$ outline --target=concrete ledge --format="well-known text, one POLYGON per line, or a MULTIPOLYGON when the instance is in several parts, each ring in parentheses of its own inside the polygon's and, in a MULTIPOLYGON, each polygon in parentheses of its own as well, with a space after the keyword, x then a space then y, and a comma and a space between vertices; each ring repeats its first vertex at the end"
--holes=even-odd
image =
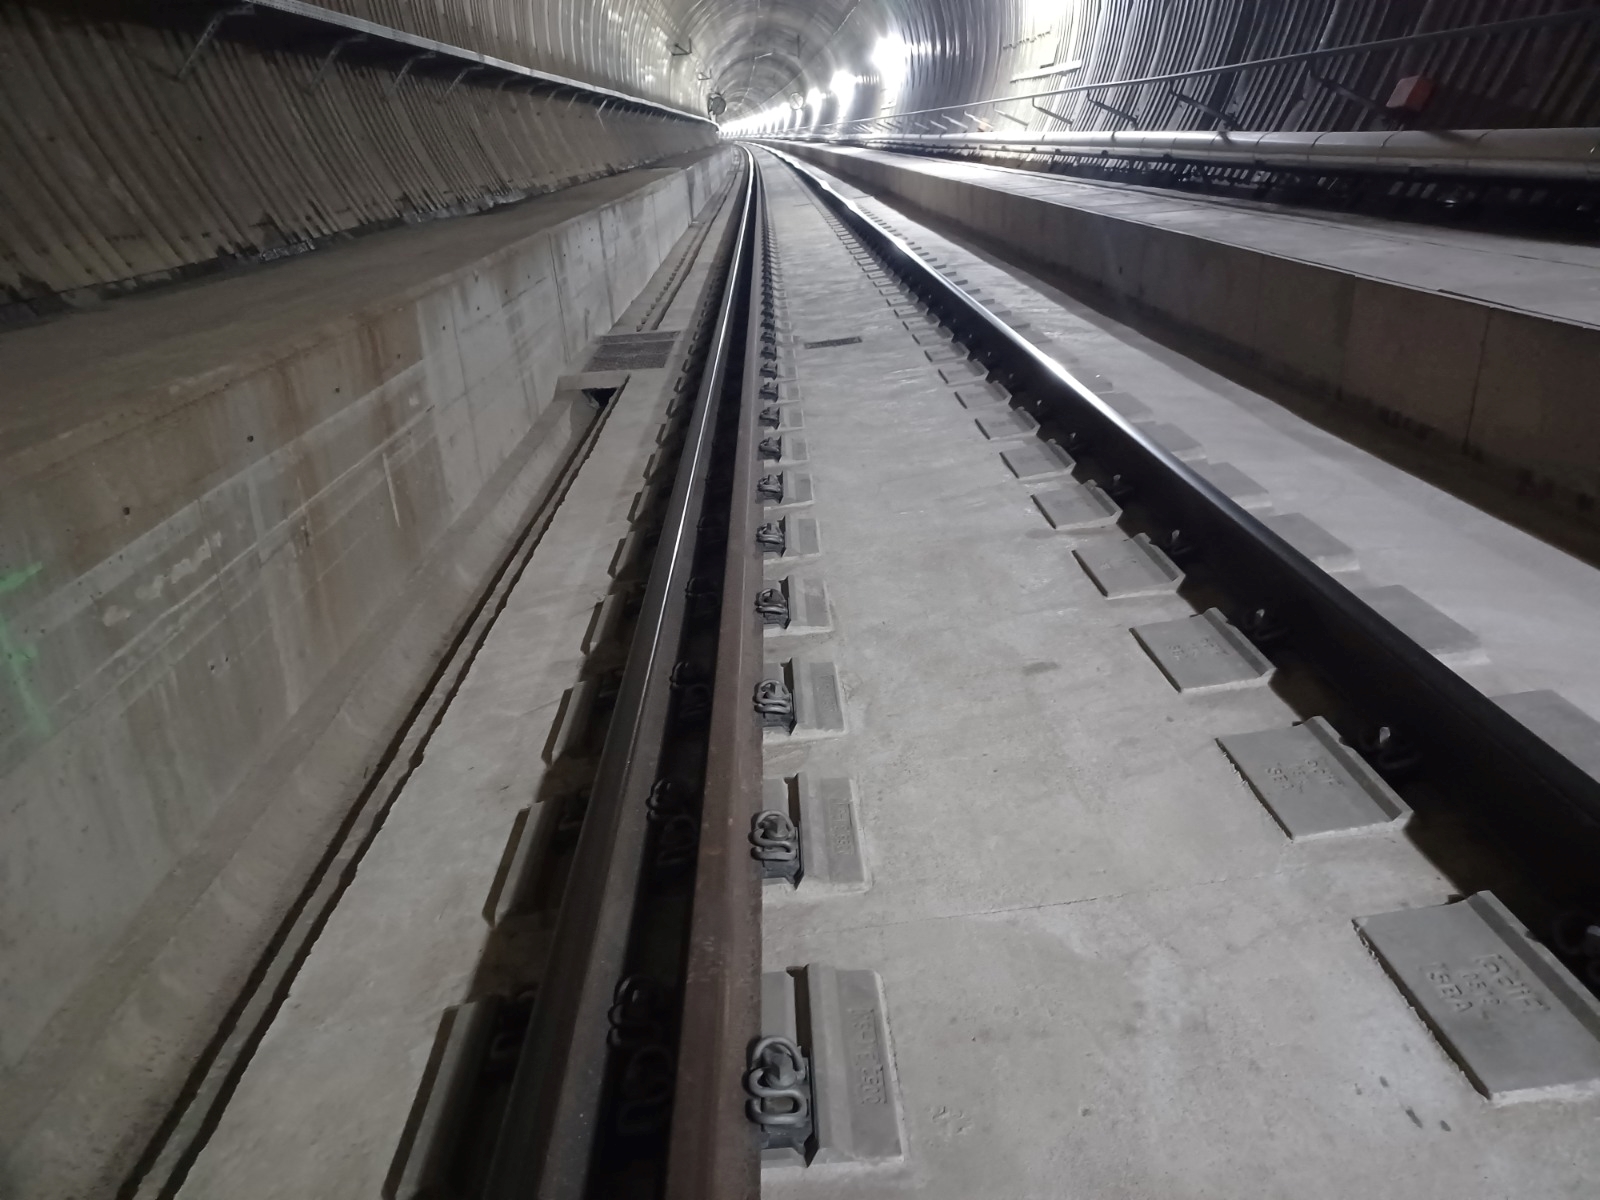
POLYGON ((734 164, 731 151, 710 152, 678 166, 606 179, 491 215, 376 235, 344 248, 9 334, 0 341, 0 606, 10 667, 0 691, 0 932, 9 964, 0 982, 0 1136, 8 1194, 40 1198, 110 1191, 182 1082, 377 763, 485 582, 588 428, 594 411, 556 384, 630 305, 734 164))
POLYGON ((1600 492, 1600 414, 1591 401, 1595 364, 1600 362, 1600 255, 1591 248, 1416 226, 1086 184, 1032 172, 840 147, 787 144, 783 148, 885 199, 943 218, 1029 262, 1044 262, 1084 288, 1210 344, 1228 355, 1308 393, 1403 428, 1446 455, 1464 455, 1493 469, 1507 486, 1593 521, 1600 492))

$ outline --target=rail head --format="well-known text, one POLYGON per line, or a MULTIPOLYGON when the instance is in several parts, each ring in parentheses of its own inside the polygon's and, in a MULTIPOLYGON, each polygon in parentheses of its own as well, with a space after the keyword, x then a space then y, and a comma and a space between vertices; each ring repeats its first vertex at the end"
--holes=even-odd
POLYGON ((762 884, 749 853, 748 829, 761 792, 763 768, 761 733, 749 704, 764 666, 763 625, 756 606, 764 569, 755 533, 761 518, 756 482, 763 292, 769 269, 766 198, 756 157, 746 149, 756 186, 755 214, 734 461, 705 786, 702 800, 700 858, 694 890, 665 1200, 757 1200, 760 1192, 760 1153, 756 1130, 745 1113, 745 1093, 735 1084, 745 1068, 748 1049, 759 1035, 762 884))

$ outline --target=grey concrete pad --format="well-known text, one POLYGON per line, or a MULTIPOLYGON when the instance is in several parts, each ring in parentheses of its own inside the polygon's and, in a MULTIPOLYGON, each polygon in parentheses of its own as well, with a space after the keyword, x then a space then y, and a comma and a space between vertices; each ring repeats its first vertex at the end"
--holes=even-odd
POLYGON ((801 388, 793 381, 778 382, 774 381, 765 381, 759 390, 758 396, 763 405, 793 406, 801 403, 803 396, 801 388))
POLYGON ((939 376, 949 385, 954 386, 972 381, 985 379, 988 373, 986 368, 971 359, 962 362, 942 364, 938 370, 939 376))
POLYGON ((1481 663, 1488 659, 1476 635, 1405 587, 1389 586, 1356 589, 1355 594, 1424 649, 1447 664, 1458 666, 1481 663))
POLYGON ((1030 437, 1039 429, 1039 423, 1031 414, 1019 409, 1002 408, 988 411, 974 419, 981 433, 991 440, 1001 440, 1030 437))
POLYGON ((582 648, 585 655, 593 655, 603 648, 616 642, 629 596, 624 592, 613 592, 595 606, 594 616, 583 640, 582 648))
POLYGON ((869 886, 861 845, 857 801, 853 782, 849 777, 822 775, 802 769, 791 775, 764 779, 764 807, 786 812, 796 824, 801 836, 802 875, 798 887, 776 886, 766 890, 766 903, 783 904, 790 896, 803 901, 815 895, 858 892, 869 886))
POLYGON ((1115 391, 1111 391, 1101 395, 1101 400, 1130 423, 1146 423, 1154 420, 1154 413, 1143 401, 1126 393, 1115 391))
POLYGON ((1012 396, 1008 389, 993 381, 985 380, 964 385, 956 390, 955 395, 958 402, 968 409, 981 409, 991 407, 996 404, 1008 404, 1012 396))
POLYGON ((1411 809, 1323 718, 1314 716, 1299 726, 1221 737, 1217 742, 1290 838, 1297 841, 1343 834, 1383 832, 1406 824, 1411 809))
MULTIPOLYGON (((803 410, 796 402, 784 405, 768 405, 778 408, 778 424, 775 428, 779 432, 794 432, 804 428, 804 415, 803 410)), ((763 423, 762 430, 770 432, 774 427, 763 423)))
POLYGON ((768 586, 779 586, 788 602, 790 620, 787 626, 764 626, 764 637, 769 640, 826 633, 832 630, 832 618, 824 579, 818 574, 803 574, 796 572, 780 578, 767 580, 768 586))
POLYGON ((760 454, 763 463, 769 466, 785 467, 803 464, 807 462, 809 455, 808 441, 804 435, 787 433, 767 434, 761 439, 763 443, 772 443, 776 438, 778 453, 776 458, 770 457, 767 449, 763 448, 760 454))
POLYGON ((1174 593, 1184 577, 1184 572, 1143 533, 1126 540, 1111 540, 1074 549, 1074 556, 1106 598, 1128 598, 1174 593))
POLYGON ((1201 460, 1206 457, 1204 449, 1196 440, 1176 425, 1162 422, 1150 422, 1142 426, 1143 431, 1154 441, 1179 461, 1192 462, 1201 460))
POLYGON ((1185 695, 1265 685, 1272 677, 1275 667, 1215 608, 1195 616, 1133 627, 1132 633, 1176 689, 1185 695))
POLYGON ((1001 452, 1002 461, 1017 478, 1025 482, 1055 477, 1070 472, 1076 465, 1071 456, 1053 441, 1034 440, 1007 449, 1001 452))
POLYGON ((628 581, 636 578, 647 569, 649 558, 648 551, 660 533, 656 528, 634 528, 618 540, 610 560, 608 571, 616 581, 628 581))
POLYGON ((1241 507, 1249 511, 1260 512, 1271 509, 1273 503, 1271 497, 1265 488, 1234 465, 1224 462, 1197 462, 1189 464, 1193 470, 1241 507))
POLYGON ((1357 928, 1405 996, 1480 1092, 1497 1102, 1584 1096, 1600 1091, 1600 1002, 1548 951, 1539 945, 1492 893, 1482 892, 1454 904, 1392 912, 1357 920, 1357 928))
POLYGON ((817 1147, 812 1164, 887 1162, 903 1157, 899 1095, 880 979, 873 970, 845 970, 812 962, 804 968, 810 1054, 812 1062, 817 1147))
POLYGON ((794 699, 795 724, 791 732, 769 727, 763 730, 763 743, 780 745, 842 735, 846 730, 846 719, 836 665, 830 660, 796 656, 785 662, 768 663, 765 669, 766 678, 783 678, 794 699))
POLYGON ((928 361, 937 365, 952 364, 970 360, 970 351, 958 345, 948 345, 935 349, 924 350, 924 353, 928 361))
POLYGON ((1600 723, 1558 693, 1547 689, 1497 696, 1494 701, 1544 741, 1592 777, 1600 780, 1600 723))
POLYGON ((1091 482, 1084 484, 1070 483, 1054 489, 1035 493, 1032 499, 1054 529, 1067 532, 1097 529, 1112 525, 1121 515, 1121 508, 1096 484, 1091 482))
POLYGON ((778 501, 763 498, 763 506, 766 511, 773 511, 793 508, 811 504, 815 500, 811 473, 803 471, 787 470, 781 472, 783 491, 782 499, 778 501))
POLYGON ((763 551, 763 559, 769 569, 776 568, 783 569, 794 563, 805 561, 818 557, 822 552, 819 529, 816 519, 808 516, 788 515, 779 519, 785 534, 785 547, 781 554, 768 551, 763 551))
POLYGON ((497 996, 461 1004, 443 1014, 444 1043, 430 1088, 416 1097, 415 1127, 393 1195, 394 1200, 418 1200, 450 1189, 451 1157, 459 1148, 465 1110, 489 1045, 500 1003, 497 996))
POLYGON ((1260 515, 1262 523, 1319 567, 1331 573, 1355 571, 1360 567, 1355 551, 1309 518, 1299 513, 1260 515))
POLYGON ((946 332, 931 331, 913 333, 913 341, 920 346, 936 346, 948 343, 952 340, 952 335, 946 332))
POLYGON ((547 741, 544 758, 547 763, 553 764, 564 759, 583 759, 593 756, 598 750, 593 737, 594 721, 602 689, 602 682, 597 679, 584 679, 570 688, 563 698, 552 733, 547 741))

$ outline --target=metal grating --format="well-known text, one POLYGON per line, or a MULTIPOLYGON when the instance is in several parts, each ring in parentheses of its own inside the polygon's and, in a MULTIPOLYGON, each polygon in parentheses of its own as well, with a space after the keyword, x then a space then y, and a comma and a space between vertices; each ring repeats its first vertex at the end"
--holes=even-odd
POLYGON ((665 331, 601 336, 597 349, 584 370, 589 371, 637 370, 662 368, 667 365, 679 335, 679 331, 665 331))
POLYGON ((839 347, 861 343, 862 338, 858 336, 846 337, 816 341, 809 341, 804 343, 805 349, 818 349, 839 347))

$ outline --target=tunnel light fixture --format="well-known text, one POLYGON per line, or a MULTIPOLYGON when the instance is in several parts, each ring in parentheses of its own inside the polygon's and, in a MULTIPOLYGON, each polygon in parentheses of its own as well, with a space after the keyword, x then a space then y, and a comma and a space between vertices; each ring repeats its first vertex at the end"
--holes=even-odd
POLYGON ((836 122, 848 119, 859 78, 852 72, 842 69, 835 73, 830 81, 830 91, 837 99, 836 122))
POLYGON ((898 32, 892 32, 879 38, 871 55, 871 63, 877 73, 885 101, 898 94, 904 84, 909 68, 910 48, 898 32))

